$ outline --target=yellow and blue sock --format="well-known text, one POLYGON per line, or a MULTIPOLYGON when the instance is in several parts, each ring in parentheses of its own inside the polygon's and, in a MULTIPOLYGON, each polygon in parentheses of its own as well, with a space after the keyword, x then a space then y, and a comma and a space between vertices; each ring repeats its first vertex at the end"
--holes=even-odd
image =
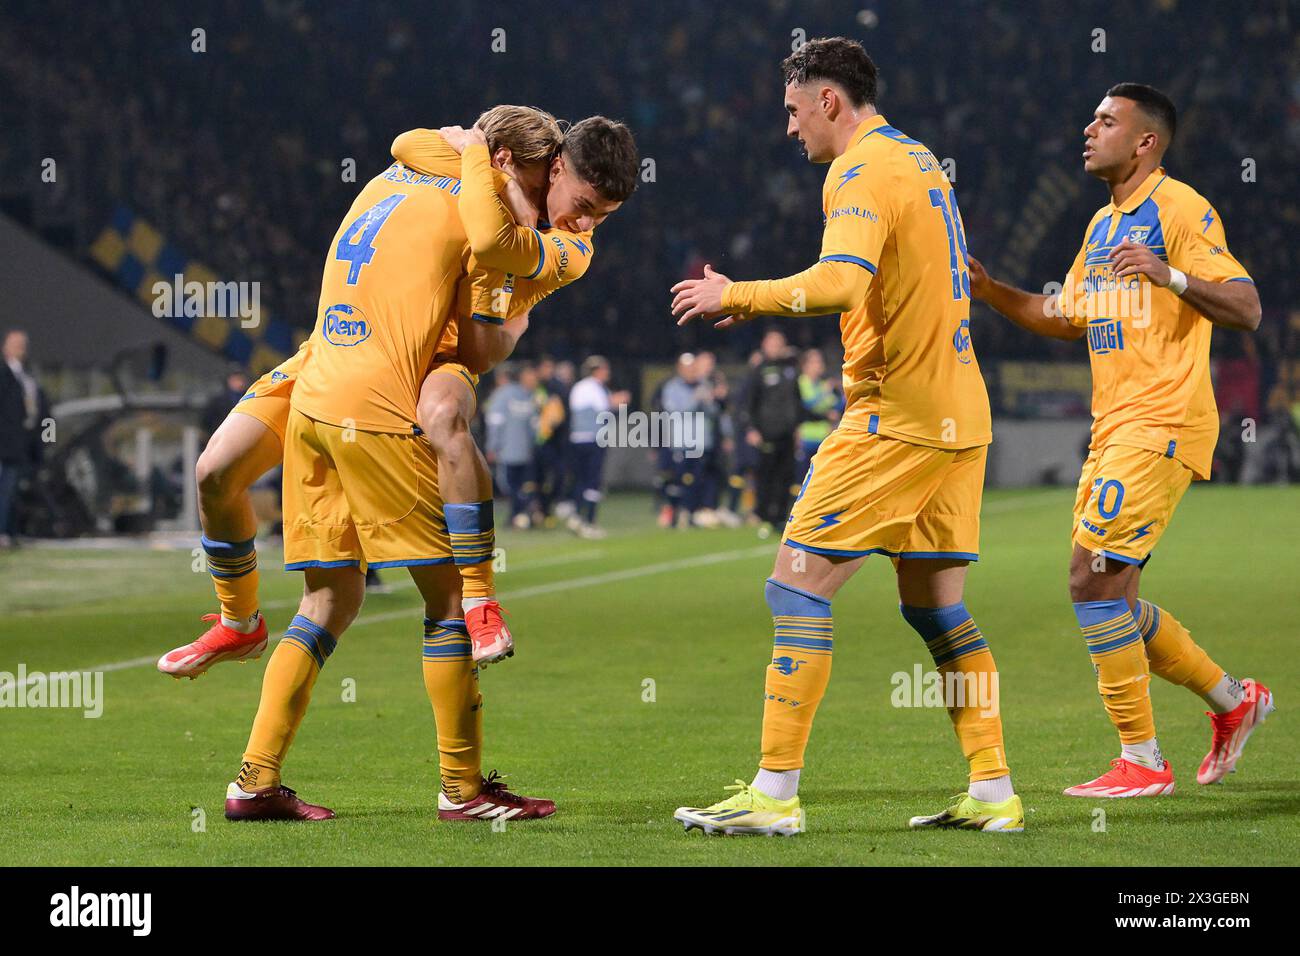
POLYGON ((489 500, 470 503, 449 503, 444 505, 444 515, 449 534, 453 560, 462 578, 462 598, 468 610, 492 598, 495 592, 493 568, 493 556, 495 548, 493 501, 489 500))
POLYGON ((247 790, 278 785, 282 763, 308 707, 312 691, 320 670, 337 645, 336 637, 301 614, 297 615, 276 647, 266 667, 259 706, 244 756, 239 781, 247 790))
POLYGON ((946 701, 950 718, 968 763, 972 785, 1007 777, 1006 782, 977 787, 971 794, 978 799, 999 803, 1012 795, 1000 716, 998 672, 988 644, 962 601, 945 607, 931 608, 900 605, 902 616, 924 641, 938 672, 943 676, 946 695, 952 687, 952 697, 946 701))
MULTIPOLYGON (((1122 745, 1135 745, 1153 741, 1156 735, 1151 701, 1149 695, 1149 668, 1147 656, 1137 622, 1124 598, 1110 600, 1075 602, 1073 606, 1097 675, 1098 689, 1109 717, 1119 734, 1122 745)), ((1157 759, 1154 769, 1159 769, 1163 762, 1157 759)))
POLYGON ((472 661, 470 639, 463 619, 434 620, 426 618, 424 622, 423 673, 426 689, 434 712, 439 753, 439 767, 442 790, 453 803, 465 803, 478 795, 481 783, 482 728, 482 698, 479 691, 478 672, 472 661))
POLYGON ((1150 602, 1139 599, 1133 613, 1145 646, 1151 672, 1174 684, 1186 687, 1201 697, 1217 712, 1225 712, 1237 706, 1244 696, 1244 688, 1209 656, 1193 639, 1185 627, 1171 614, 1150 602))
POLYGON ((829 681, 833 644, 833 627, 830 600, 768 578, 764 594, 773 615, 774 633, 773 657, 766 674, 760 769, 770 771, 787 771, 801 768, 814 717, 829 681))
POLYGON ((259 578, 254 538, 237 542, 218 541, 201 535, 201 544, 220 605, 224 623, 242 630, 248 628, 259 608, 258 594, 259 578))

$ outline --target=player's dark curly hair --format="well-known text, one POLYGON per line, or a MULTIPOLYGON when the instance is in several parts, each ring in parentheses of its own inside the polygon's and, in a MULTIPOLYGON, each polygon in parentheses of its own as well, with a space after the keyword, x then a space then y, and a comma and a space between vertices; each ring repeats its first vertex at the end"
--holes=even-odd
POLYGON ((639 159, 635 142, 631 132, 625 124, 600 116, 592 116, 573 125, 565 133, 562 148, 563 154, 577 176, 592 186, 607 200, 613 202, 624 202, 636 188, 639 171, 639 159))
POLYGON ((1111 87, 1107 92, 1106 96, 1126 98, 1135 101, 1145 114, 1163 128, 1166 137, 1166 143, 1171 142, 1176 131, 1177 121, 1177 113, 1173 101, 1163 92, 1149 85, 1131 82, 1122 82, 1111 87))
POLYGON ((785 84, 802 84, 811 80, 821 80, 835 83, 842 87, 853 106, 874 105, 876 100, 878 72, 874 63, 859 42, 843 37, 832 37, 809 40, 783 61, 782 68, 785 84))

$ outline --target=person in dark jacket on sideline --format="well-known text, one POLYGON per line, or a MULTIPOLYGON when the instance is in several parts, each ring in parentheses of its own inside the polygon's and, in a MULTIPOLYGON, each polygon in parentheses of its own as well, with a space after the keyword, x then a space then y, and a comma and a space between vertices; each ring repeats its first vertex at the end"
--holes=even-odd
POLYGON ((763 336, 760 346, 761 359, 750 375, 747 391, 747 442, 758 450, 758 464, 756 470, 756 514, 765 524, 761 534, 766 537, 768 528, 779 534, 783 532, 790 501, 791 486, 795 480, 795 453, 796 431, 805 414, 799 387, 795 356, 782 332, 772 329, 763 336))

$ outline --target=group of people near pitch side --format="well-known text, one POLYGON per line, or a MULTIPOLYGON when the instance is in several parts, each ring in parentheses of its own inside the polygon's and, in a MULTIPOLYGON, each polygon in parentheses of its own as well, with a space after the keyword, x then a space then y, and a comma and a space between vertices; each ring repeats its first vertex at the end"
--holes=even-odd
POLYGON ((596 521, 602 496, 605 446, 599 440, 601 415, 628 401, 628 391, 610 391, 611 364, 604 356, 591 355, 580 366, 581 378, 575 382, 573 364, 549 359, 496 368, 494 389, 483 404, 484 449, 489 464, 495 469, 496 490, 509 499, 512 524, 518 528, 549 526, 562 520, 580 537, 597 540, 606 534, 596 521))
MULTIPOLYGON (((817 263, 784 279, 734 282, 710 269, 673 287, 678 322, 722 316, 718 328, 755 316, 841 313, 846 406, 839 424, 813 456, 765 591, 776 628, 772 660, 767 671, 761 761, 752 783, 737 782, 733 796, 705 808, 681 807, 674 816, 687 827, 722 833, 792 834, 805 828, 797 790, 811 723, 828 684, 833 649, 832 598, 872 553, 894 561, 902 614, 926 644, 939 672, 983 679, 996 669, 988 644, 962 600, 967 565, 977 559, 981 493, 991 426, 988 400, 971 341, 968 310, 973 295, 1034 333, 1072 339, 1087 335, 1094 386, 1092 442, 1076 496, 1070 594, 1107 713, 1120 736, 1121 754, 1101 776, 1063 791, 1075 797, 1141 797, 1172 793, 1174 775, 1158 746, 1148 685, 1151 672, 1193 691, 1211 708, 1212 742, 1196 780, 1208 785, 1232 771, 1249 735, 1274 707, 1269 688, 1249 679, 1238 681, 1212 660, 1169 611, 1138 597, 1139 575, 1192 479, 1206 479, 1219 426, 1209 372, 1211 324, 1251 331, 1262 315, 1254 283, 1227 249, 1223 224, 1214 206, 1159 165, 1175 133, 1176 113, 1168 97, 1146 85, 1124 83, 1110 88, 1084 131, 1084 170, 1107 183, 1112 200, 1095 214, 1059 298, 1032 294, 995 282, 970 255, 954 190, 930 150, 891 125, 876 111, 876 68, 859 43, 836 37, 808 42, 783 62, 788 129, 814 162, 831 164, 823 189, 824 239, 817 263)), ((952 807, 910 820, 910 826, 1013 832, 1024 829, 1024 810, 1012 784, 998 708, 970 698, 946 703, 971 772, 968 790, 952 807)))
MULTIPOLYGON (((1034 295, 997 283, 969 253, 954 190, 931 151, 876 112, 876 67, 858 43, 833 37, 806 43, 783 62, 788 127, 814 163, 831 163, 821 197, 826 229, 818 262, 783 279, 735 282, 711 269, 672 288, 678 322, 718 317, 720 329, 754 317, 841 313, 845 408, 810 460, 765 591, 775 626, 757 775, 719 803, 674 813, 686 827, 727 834, 794 834, 805 828, 797 789, 813 719, 829 680, 833 647, 832 598, 873 553, 894 561, 902 616, 922 638, 939 672, 968 686, 997 687, 993 653, 963 601, 967 567, 978 558, 980 507, 992 416, 970 335, 970 301, 979 298, 1032 332, 1064 338, 1087 336, 1094 381, 1094 428, 1075 508, 1069 590, 1105 707, 1120 736, 1121 754, 1107 772, 1064 793, 1092 797, 1156 796, 1173 792, 1173 773, 1157 743, 1148 685, 1150 671, 1196 692, 1211 708, 1212 742, 1196 780, 1210 784, 1232 771, 1252 730, 1274 707, 1265 685, 1231 677, 1200 648, 1170 612, 1138 597, 1139 574, 1191 480, 1207 478, 1218 425, 1208 368, 1211 324, 1252 331, 1260 321, 1259 298, 1244 268, 1228 253, 1222 222, 1211 204, 1159 166, 1176 130, 1173 103, 1150 86, 1112 86, 1085 129, 1084 170, 1107 183, 1112 200, 1094 216, 1060 296, 1034 295)), ((362 190, 328 251, 316 329, 298 356, 257 383, 211 440, 199 464, 203 543, 222 609, 208 634, 159 660, 164 673, 193 677, 219 661, 258 656, 268 641, 259 606, 249 483, 283 456, 286 568, 304 570, 306 596, 266 668, 259 711, 225 810, 230 819, 324 819, 333 811, 303 802, 279 780, 282 761, 304 715, 317 674, 361 605, 365 567, 407 566, 425 600, 424 674, 438 729, 441 819, 536 818, 555 812, 551 801, 518 796, 481 771, 482 725, 476 667, 509 655, 514 647, 493 591, 491 481, 470 433, 475 377, 511 353, 535 301, 584 273, 592 255, 592 230, 634 191, 638 159, 627 128, 597 116, 562 132, 548 115, 526 107, 497 107, 471 130, 411 131, 394 142, 395 163, 362 190)), ((1023 805, 1012 784, 998 704, 973 695, 950 703, 949 714, 969 767, 969 789, 952 807, 910 820, 911 827, 1014 832, 1024 829, 1023 805)))
POLYGON ((825 356, 815 347, 796 354, 782 331, 772 327, 763 334, 759 349, 750 357, 748 372, 734 389, 711 351, 680 354, 674 374, 659 387, 652 402, 653 410, 699 422, 698 428, 679 428, 658 452, 656 488, 659 500, 659 527, 735 527, 747 522, 757 526, 762 539, 784 527, 796 474, 806 470, 809 460, 837 424, 845 402, 838 382, 827 375, 825 356))
POLYGON ((328 819, 333 811, 304 801, 281 782, 281 766, 306 711, 317 675, 361 607, 367 568, 406 567, 424 600, 423 674, 435 718, 440 758, 440 819, 535 819, 555 812, 551 801, 512 794, 495 773, 482 776, 482 728, 478 668, 513 654, 513 641, 495 597, 492 562, 494 535, 491 474, 469 431, 478 376, 510 355, 537 301, 585 274, 594 253, 593 230, 633 193, 639 172, 635 144, 625 125, 592 116, 564 132, 552 116, 533 107, 499 106, 482 115, 473 129, 412 130, 393 142, 394 164, 362 188, 327 251, 314 333, 294 357, 258 380, 213 436, 198 463, 202 544, 222 610, 203 637, 160 658, 163 673, 194 677, 220 661, 258 657, 269 639, 259 607, 255 522, 247 490, 257 477, 283 459, 285 567, 304 572, 304 598, 265 669, 261 700, 239 772, 227 791, 226 816, 233 820, 328 819))

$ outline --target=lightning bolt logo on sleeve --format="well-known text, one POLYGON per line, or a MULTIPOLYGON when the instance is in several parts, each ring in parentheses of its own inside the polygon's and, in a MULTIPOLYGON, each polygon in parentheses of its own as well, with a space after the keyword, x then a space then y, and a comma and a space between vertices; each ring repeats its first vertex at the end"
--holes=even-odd
POLYGON ((834 195, 848 182, 860 175, 860 171, 866 163, 860 163, 845 171, 840 177, 840 181, 836 188, 834 195))

